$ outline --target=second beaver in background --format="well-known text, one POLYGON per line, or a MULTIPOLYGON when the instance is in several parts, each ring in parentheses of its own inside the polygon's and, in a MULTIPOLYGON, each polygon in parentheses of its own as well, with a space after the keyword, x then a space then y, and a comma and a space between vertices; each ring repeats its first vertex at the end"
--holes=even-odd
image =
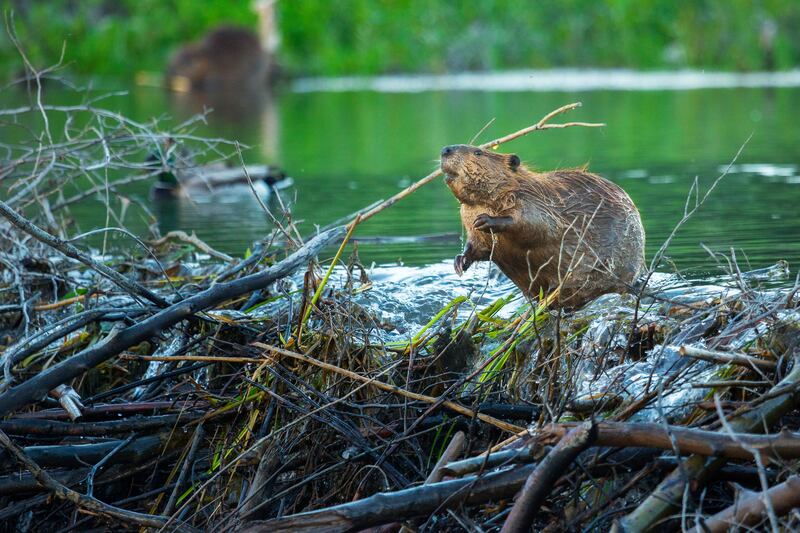
POLYGON ((258 36, 248 29, 229 26, 223 26, 212 31, 200 41, 184 46, 171 59, 166 72, 166 78, 170 88, 182 92, 191 90, 232 92, 251 91, 264 88, 268 68, 267 61, 263 53, 258 36))
POLYGON ((468 235, 464 252, 455 258, 455 269, 461 275, 474 261, 491 260, 528 296, 536 297, 560 287, 558 307, 577 307, 604 293, 627 291, 644 270, 644 231, 638 211, 631 199, 619 186, 601 177, 581 169, 562 170, 544 173, 533 172, 521 164, 519 157, 512 154, 502 154, 468 145, 445 146, 441 154, 441 165, 448 186, 461 204, 461 218, 468 235))

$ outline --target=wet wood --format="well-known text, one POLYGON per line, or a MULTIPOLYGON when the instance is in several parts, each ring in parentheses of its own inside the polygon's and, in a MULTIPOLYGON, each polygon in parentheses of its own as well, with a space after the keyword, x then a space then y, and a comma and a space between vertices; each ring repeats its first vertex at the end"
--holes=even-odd
MULTIPOLYGON (((694 454, 665 478, 645 500, 619 522, 618 530, 629 532, 642 532, 651 529, 655 523, 680 505, 688 482, 700 487, 725 464, 725 458, 718 458, 710 460, 704 455, 694 454)), ((753 433, 762 431, 773 424, 782 415, 797 405, 800 400, 800 389, 797 385, 800 381, 800 358, 795 357, 791 371, 772 389, 777 395, 757 407, 730 420, 729 424, 735 431, 743 433, 753 433)))
POLYGON ((146 340, 157 333, 220 303, 264 287, 276 280, 284 277, 316 256, 322 248, 344 233, 344 227, 338 227, 316 236, 284 260, 260 272, 228 282, 217 284, 193 296, 175 303, 144 320, 126 328, 114 330, 100 343, 90 347, 0 395, 0 416, 4 416, 15 410, 36 400, 60 384, 78 376, 120 353, 127 348, 146 340))
POLYGON ((86 496, 68 488, 39 467, 28 455, 10 441, 11 440, 0 430, 0 444, 5 447, 16 460, 30 471, 41 485, 47 488, 58 498, 70 501, 82 508, 97 513, 103 514, 124 522, 140 526, 155 527, 162 527, 166 522, 166 518, 126 510, 106 504, 92 497, 86 496))
POLYGON ((569 431, 536 467, 526 481, 522 489, 516 498, 514 505, 502 528, 500 533, 522 533, 530 530, 535 516, 541 505, 548 496, 557 480, 567 472, 572 462, 597 439, 597 428, 593 420, 581 424, 569 431))
POLYGON ((772 487, 764 493, 760 492, 752 492, 749 496, 739 500, 733 505, 708 518, 701 519, 696 527, 692 529, 692 533, 723 533, 733 529, 740 530, 757 525, 767 516, 767 506, 764 499, 768 499, 775 514, 780 517, 800 506, 800 476, 794 475, 782 483, 772 487))
POLYGON ((456 508, 464 504, 471 504, 510 497, 523 485, 528 476, 534 469, 534 464, 499 472, 430 484, 389 493, 381 493, 355 502, 276 519, 248 523, 241 529, 242 533, 252 533, 309 532, 324 531, 332 533, 356 530, 426 515, 438 509, 443 510, 456 508))
MULTIPOLYGON (((628 423, 602 422, 597 424, 598 435, 595 444, 599 446, 620 447, 645 447, 676 451, 681 454, 695 454, 707 457, 723 457, 729 459, 751 460, 753 456, 751 450, 756 450, 764 458, 789 459, 800 458, 800 434, 786 430, 770 435, 761 435, 749 433, 740 433, 732 434, 671 425, 664 425, 652 423, 628 423)), ((546 425, 537 436, 546 443, 564 438, 575 426, 575 424, 546 425)))

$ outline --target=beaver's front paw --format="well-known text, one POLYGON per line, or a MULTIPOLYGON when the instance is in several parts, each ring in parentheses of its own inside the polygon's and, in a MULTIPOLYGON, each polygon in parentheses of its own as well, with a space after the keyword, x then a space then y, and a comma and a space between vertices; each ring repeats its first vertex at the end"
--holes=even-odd
POLYGON ((461 277, 465 271, 469 268, 473 261, 466 254, 460 254, 455 257, 454 262, 454 268, 456 272, 461 277))
POLYGON ((485 232, 499 232, 505 230, 512 224, 513 220, 511 217, 507 216, 494 217, 485 213, 477 216, 473 224, 474 229, 485 232))

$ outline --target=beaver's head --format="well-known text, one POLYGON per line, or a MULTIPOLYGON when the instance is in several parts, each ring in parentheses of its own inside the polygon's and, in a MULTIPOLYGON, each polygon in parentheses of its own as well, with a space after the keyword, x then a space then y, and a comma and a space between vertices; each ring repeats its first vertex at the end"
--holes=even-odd
POLYGON ((488 203, 494 197, 496 192, 507 184, 520 167, 520 158, 514 154, 503 154, 469 145, 450 145, 441 150, 441 168, 445 176, 445 182, 459 201, 468 204, 488 203))
POLYGON ((186 46, 173 55, 167 69, 166 76, 169 88, 177 92, 187 92, 194 89, 204 89, 207 82, 209 67, 208 59, 203 47, 198 44, 191 44, 186 46))

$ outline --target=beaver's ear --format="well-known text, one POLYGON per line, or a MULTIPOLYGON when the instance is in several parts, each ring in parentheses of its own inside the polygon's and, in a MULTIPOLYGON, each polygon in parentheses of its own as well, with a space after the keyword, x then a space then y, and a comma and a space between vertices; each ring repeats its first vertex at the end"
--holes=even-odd
POLYGON ((508 162, 509 166, 512 170, 516 170, 519 166, 521 162, 519 157, 515 154, 511 154, 509 157, 508 162))

